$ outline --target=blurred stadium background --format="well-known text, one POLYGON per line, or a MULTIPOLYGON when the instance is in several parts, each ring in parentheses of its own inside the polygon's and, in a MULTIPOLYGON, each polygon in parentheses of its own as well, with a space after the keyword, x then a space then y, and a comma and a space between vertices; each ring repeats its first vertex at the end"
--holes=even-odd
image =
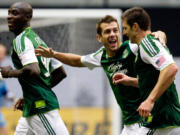
MULTIPOLYGON (((32 4, 33 8, 37 9, 34 15, 34 19, 32 21, 32 26, 34 29, 49 46, 58 51, 75 53, 82 55, 94 52, 102 46, 96 41, 96 34, 95 25, 100 16, 107 14, 111 14, 119 19, 120 19, 121 11, 133 6, 140 6, 145 8, 151 16, 152 22, 152 31, 161 30, 167 34, 168 43, 167 44, 175 58, 178 65, 180 68, 180 48, 178 39, 180 28, 179 26, 180 22, 179 16, 180 12, 180 0, 50 0, 25 0, 31 4, 32 4), (43 16, 40 15, 42 11, 51 14, 43 16), (59 12, 50 13, 53 10, 59 10, 59 12), (75 12, 79 12, 77 16, 75 12), (100 12, 101 15, 97 14, 100 12)), ((61 109, 60 113, 66 124, 71 135, 119 135, 122 125, 120 116, 120 112, 102 69, 96 69, 92 71, 85 68, 74 68, 64 65, 67 73, 67 78, 61 83, 53 89, 57 95, 60 103, 61 109)), ((0 0, 0 42, 6 45, 8 49, 8 55, 2 65, 12 65, 10 54, 11 43, 14 36, 12 33, 8 32, 7 23, 5 18, 7 15, 7 7, 18 0, 0 0)), ((5 98, 3 101, 3 108, 2 110, 7 120, 11 135, 13 134, 17 121, 21 115, 21 112, 13 112, 12 108, 12 103, 7 102, 5 98)), ((22 95, 21 88, 16 79, 6 79, 8 89, 13 92, 16 98, 21 97, 22 95)), ((180 73, 178 73, 176 80, 179 96, 180 94, 180 73)))

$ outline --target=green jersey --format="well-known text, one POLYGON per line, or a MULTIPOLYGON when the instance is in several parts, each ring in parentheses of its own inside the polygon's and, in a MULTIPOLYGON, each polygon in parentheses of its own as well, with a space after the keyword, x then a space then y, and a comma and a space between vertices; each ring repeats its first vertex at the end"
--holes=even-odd
POLYGON ((134 87, 126 86, 120 84, 118 85, 114 85, 112 79, 113 75, 116 73, 123 73, 127 75, 132 77, 136 77, 136 72, 135 74, 134 67, 135 53, 138 49, 138 46, 135 44, 130 44, 129 41, 122 43, 120 47, 120 48, 114 57, 108 57, 105 48, 103 47, 95 53, 89 55, 83 56, 81 60, 83 64, 91 69, 95 67, 103 67, 104 71, 106 74, 109 80, 112 89, 116 99, 122 111, 123 121, 126 125, 135 123, 141 121, 141 118, 137 111, 136 111, 140 103, 140 97, 141 97, 139 89, 134 87))
MULTIPOLYGON (((142 101, 144 101, 149 95, 152 90, 155 86, 159 77, 160 71, 167 67, 170 64, 174 63, 174 61, 167 48, 162 46, 160 42, 149 35, 147 35, 141 42, 139 46, 138 54, 136 60, 136 69, 138 76, 138 81, 140 90, 142 93, 142 101)), ((163 128, 171 126, 180 126, 180 107, 179 100, 174 82, 169 86, 169 87, 163 94, 155 103, 155 104, 151 113, 152 115, 149 120, 146 124, 148 124, 146 126, 150 128, 163 128)))
POLYGON ((55 69, 61 66, 61 64, 54 60, 49 58, 45 58, 40 56, 35 57, 34 47, 35 49, 39 45, 46 47, 48 47, 33 30, 29 27, 28 27, 13 40, 13 45, 11 55, 14 66, 16 69, 20 69, 29 64, 34 63, 38 63, 41 71, 40 76, 36 77, 19 77, 18 79, 21 85, 23 91, 23 95, 25 102, 24 108, 23 111, 23 116, 26 117, 34 115, 39 113, 43 113, 51 110, 59 108, 59 106, 57 98, 55 94, 51 89, 50 84, 51 79, 50 77, 50 73, 55 69))

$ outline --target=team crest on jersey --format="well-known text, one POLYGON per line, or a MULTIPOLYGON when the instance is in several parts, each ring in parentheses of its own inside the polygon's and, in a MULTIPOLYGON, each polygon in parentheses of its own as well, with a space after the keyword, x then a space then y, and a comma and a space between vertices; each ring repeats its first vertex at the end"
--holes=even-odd
POLYGON ((122 58, 126 58, 128 55, 128 50, 124 50, 123 55, 122 53, 122 58))

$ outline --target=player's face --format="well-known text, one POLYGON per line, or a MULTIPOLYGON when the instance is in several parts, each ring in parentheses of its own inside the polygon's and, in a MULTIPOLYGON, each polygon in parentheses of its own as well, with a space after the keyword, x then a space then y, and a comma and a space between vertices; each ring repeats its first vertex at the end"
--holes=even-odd
POLYGON ((26 24, 25 20, 25 16, 22 9, 15 5, 13 5, 9 8, 8 12, 8 16, 7 18, 9 30, 13 32, 20 31, 18 30, 23 28, 21 27, 24 27, 25 22, 26 24))
POLYGON ((132 43, 136 43, 136 33, 133 28, 131 28, 129 24, 128 25, 126 19, 124 19, 122 24, 123 30, 123 35, 126 35, 132 43))
POLYGON ((120 32, 117 22, 113 22, 109 23, 102 23, 101 26, 102 32, 100 36, 99 34, 99 39, 100 39, 99 41, 104 45, 107 51, 107 52, 112 53, 116 52, 119 49, 120 45, 120 32))

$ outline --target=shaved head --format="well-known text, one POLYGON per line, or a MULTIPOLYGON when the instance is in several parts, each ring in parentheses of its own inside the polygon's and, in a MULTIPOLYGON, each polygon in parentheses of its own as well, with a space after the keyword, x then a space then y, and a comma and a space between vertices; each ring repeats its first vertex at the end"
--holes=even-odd
POLYGON ((33 12, 32 7, 29 3, 25 2, 17 2, 13 4, 12 4, 9 9, 8 12, 8 18, 7 16, 9 30, 15 33, 15 35, 18 35, 20 33, 26 28, 30 26, 30 22, 32 18, 32 14, 33 12))
POLYGON ((17 2, 13 4, 12 3, 11 7, 17 8, 21 10, 21 12, 22 12, 27 15, 30 15, 31 19, 32 17, 32 12, 33 14, 32 7, 29 3, 25 2, 17 2))

